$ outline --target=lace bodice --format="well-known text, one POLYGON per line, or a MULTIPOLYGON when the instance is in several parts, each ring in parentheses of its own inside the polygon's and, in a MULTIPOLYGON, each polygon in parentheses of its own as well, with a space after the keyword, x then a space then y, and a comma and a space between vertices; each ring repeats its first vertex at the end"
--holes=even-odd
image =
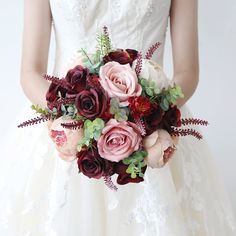
POLYGON ((55 74, 61 74, 65 66, 71 63, 76 56, 77 51, 82 47, 89 51, 93 52, 95 50, 96 40, 96 34, 101 30, 104 25, 108 27, 113 44, 114 47, 125 48, 134 48, 145 53, 152 44, 158 41, 162 43, 159 51, 155 59, 162 65, 164 46, 171 0, 99 0, 50 0, 52 14, 56 40, 56 51, 55 74))

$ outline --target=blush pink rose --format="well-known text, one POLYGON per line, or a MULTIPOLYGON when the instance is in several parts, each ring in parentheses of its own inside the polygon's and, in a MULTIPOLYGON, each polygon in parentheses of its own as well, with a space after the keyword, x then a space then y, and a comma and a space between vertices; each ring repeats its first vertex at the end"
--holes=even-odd
POLYGON ((177 140, 173 139, 168 132, 162 129, 159 129, 144 139, 143 144, 144 148, 148 151, 148 155, 145 159, 146 164, 151 167, 154 168, 158 168, 162 167, 170 160, 173 155, 176 148, 175 149, 175 144, 177 140))
POLYGON ((120 106, 128 106, 128 99, 131 97, 136 96, 140 96, 142 91, 141 87, 138 83, 138 79, 136 74, 134 70, 131 68, 129 64, 122 65, 117 62, 112 61, 107 63, 103 66, 101 66, 99 74, 100 78, 100 81, 101 85, 111 98, 113 97, 117 97, 118 98, 120 102, 120 106))
POLYGON ((49 131, 49 135, 55 144, 60 157, 64 160, 67 161, 71 161, 75 159, 76 159, 77 149, 77 145, 83 135, 83 129, 72 130, 64 128, 60 125, 63 123, 68 123, 73 122, 73 120, 69 118, 61 117, 48 124, 49 131))
POLYGON ((135 124, 131 122, 118 122, 114 119, 110 119, 107 123, 105 127, 102 132, 102 134, 98 141, 97 145, 98 147, 98 151, 101 157, 102 157, 113 162, 118 162, 130 156, 133 152, 138 150, 140 146, 142 140, 140 132, 136 124, 135 124))

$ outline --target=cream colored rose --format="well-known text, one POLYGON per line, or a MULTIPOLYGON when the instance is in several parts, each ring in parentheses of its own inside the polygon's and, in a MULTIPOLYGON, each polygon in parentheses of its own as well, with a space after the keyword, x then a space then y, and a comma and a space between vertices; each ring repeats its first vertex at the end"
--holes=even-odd
MULTIPOLYGON (((168 79, 161 66, 155 62, 151 60, 143 59, 142 62, 142 69, 140 74, 139 77, 142 78, 149 80, 154 80, 156 83, 157 87, 160 91, 169 87, 170 84, 171 86, 171 81, 168 79)), ((136 60, 133 65, 133 69, 135 68, 137 61, 138 60, 136 60)))

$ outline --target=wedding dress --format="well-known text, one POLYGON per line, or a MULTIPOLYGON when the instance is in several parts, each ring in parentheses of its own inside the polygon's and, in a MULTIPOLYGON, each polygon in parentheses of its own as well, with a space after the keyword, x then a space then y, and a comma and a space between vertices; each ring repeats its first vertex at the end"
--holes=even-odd
MULTIPOLYGON (((64 162, 59 158, 52 142, 49 138, 46 123, 37 126, 20 129, 15 128, 14 135, 10 135, 6 154, 1 158, 0 181, 0 236, 131 236, 231 236, 236 235, 235 223, 229 202, 216 172, 212 158, 204 141, 198 141, 191 137, 182 137, 177 147, 177 151, 173 158, 163 169, 147 169, 144 183, 119 186, 118 192, 114 192, 107 188, 102 180, 94 180, 78 174, 77 162, 64 162)), ((171 0, 50 0, 56 43, 56 55, 54 75, 59 77, 64 75, 66 66, 76 59, 78 50, 82 47, 88 51, 94 52, 96 41, 96 36, 105 24, 108 28, 114 47, 137 49, 145 53, 152 44, 158 41, 163 44, 153 58, 162 66, 166 31, 168 26, 168 20, 171 0)), ((183 117, 192 117, 188 110, 185 106, 182 110, 183 117)), ((28 108, 19 121, 29 118, 30 113, 28 108)))

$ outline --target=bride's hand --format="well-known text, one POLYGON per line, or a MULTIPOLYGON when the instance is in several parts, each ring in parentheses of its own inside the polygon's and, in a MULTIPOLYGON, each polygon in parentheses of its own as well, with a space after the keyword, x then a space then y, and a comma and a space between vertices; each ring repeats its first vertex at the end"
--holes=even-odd
POLYGON ((49 133, 49 137, 51 138, 54 143, 59 155, 63 160, 70 161, 76 159, 77 147, 78 142, 83 138, 83 129, 79 129, 73 130, 64 128, 60 125, 63 123, 68 123, 72 121, 73 120, 67 119, 65 121, 65 119, 61 117, 53 121, 48 121, 47 125, 49 133))
POLYGON ((170 159, 173 155, 175 150, 175 145, 177 145, 178 139, 179 138, 174 138, 170 136, 168 132, 160 129, 154 132, 150 135, 144 138, 143 143, 143 145, 145 149, 148 153, 148 155, 145 159, 146 164, 151 167, 154 168, 159 168, 165 165, 170 159))

